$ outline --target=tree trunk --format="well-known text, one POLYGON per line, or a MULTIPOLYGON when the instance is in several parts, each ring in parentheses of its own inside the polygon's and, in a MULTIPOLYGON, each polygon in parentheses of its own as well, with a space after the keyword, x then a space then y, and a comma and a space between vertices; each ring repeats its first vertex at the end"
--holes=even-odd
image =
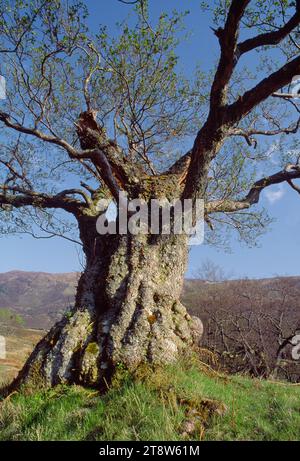
POLYGON ((179 300, 187 261, 187 238, 183 235, 124 235, 109 235, 98 237, 87 233, 86 229, 92 227, 85 224, 80 227, 87 260, 86 268, 79 281, 75 305, 72 311, 63 317, 38 344, 14 383, 14 387, 24 383, 51 386, 61 383, 77 383, 89 386, 99 387, 104 379, 108 380, 117 365, 121 364, 131 370, 146 362, 154 364, 168 363, 177 359, 179 351, 200 341, 202 333, 202 323, 198 318, 190 316, 179 300))

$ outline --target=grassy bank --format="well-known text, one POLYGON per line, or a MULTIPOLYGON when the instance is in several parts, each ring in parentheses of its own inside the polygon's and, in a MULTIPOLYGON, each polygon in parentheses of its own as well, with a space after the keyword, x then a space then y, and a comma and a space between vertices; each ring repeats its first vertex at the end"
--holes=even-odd
POLYGON ((299 387, 259 381, 248 378, 236 377, 220 378, 212 374, 208 374, 196 364, 185 366, 178 364, 163 370, 158 370, 154 373, 142 372, 135 380, 121 371, 122 377, 102 396, 92 390, 84 389, 78 386, 60 386, 52 390, 14 394, 0 404, 0 440, 190 440, 300 440, 300 410, 299 387))

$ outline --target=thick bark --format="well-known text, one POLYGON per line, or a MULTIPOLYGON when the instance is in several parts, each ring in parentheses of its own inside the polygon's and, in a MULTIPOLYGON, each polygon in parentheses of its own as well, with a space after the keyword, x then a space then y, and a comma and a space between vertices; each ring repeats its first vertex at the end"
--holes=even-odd
MULTIPOLYGON (((131 370, 146 362, 156 364, 174 361, 181 350, 198 342, 202 334, 202 324, 200 320, 189 316, 179 300, 186 266, 188 248, 186 235, 98 235, 96 229, 97 209, 94 205, 80 209, 76 215, 86 260, 86 268, 79 281, 75 305, 72 311, 53 327, 49 333, 38 344, 14 383, 13 387, 26 383, 51 386, 61 383, 79 383, 89 386, 99 386, 109 378, 119 363, 131 370)), ((172 174, 150 177, 140 174, 135 181, 135 172, 128 172, 126 162, 118 159, 117 147, 108 142, 102 143, 102 132, 89 112, 81 116, 78 126, 80 139, 83 148, 96 149, 95 166, 101 173, 105 171, 107 187, 115 198, 119 189, 125 183, 129 198, 139 198, 150 204, 153 198, 179 199, 183 190, 177 174, 172 174), (99 155, 105 156, 105 161, 98 163, 99 155), (107 166, 108 158, 112 166, 107 166), (133 181, 126 180, 128 175, 133 181)))
POLYGON ((108 380, 117 365, 122 364, 132 370, 144 362, 156 364, 174 361, 181 350, 198 342, 202 334, 202 324, 200 320, 189 316, 185 308, 179 301, 187 259, 187 241, 184 235, 153 236, 149 235, 129 236, 109 235, 100 238, 94 235, 94 225, 86 222, 80 228, 87 258, 86 269, 79 280, 75 306, 72 312, 57 323, 37 346, 13 385, 15 387, 23 383, 51 386, 60 383, 80 383, 87 386, 101 386, 104 379, 108 380))

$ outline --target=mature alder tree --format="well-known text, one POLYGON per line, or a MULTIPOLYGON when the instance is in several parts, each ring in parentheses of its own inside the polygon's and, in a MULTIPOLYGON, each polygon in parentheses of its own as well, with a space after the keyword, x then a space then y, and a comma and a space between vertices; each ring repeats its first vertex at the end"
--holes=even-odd
POLYGON ((88 31, 89 19, 84 2, 53 0, 0 0, 0 72, 7 81, 7 99, 1 102, 0 199, 2 232, 27 232, 35 235, 40 227, 44 237, 58 235, 81 243, 85 257, 85 267, 79 281, 74 308, 63 317, 37 345, 13 386, 28 382, 50 386, 60 383, 77 383, 97 387, 105 376, 107 380, 118 363, 132 369, 144 362, 157 364, 174 360, 183 349, 198 343, 202 333, 200 320, 189 315, 179 300, 188 256, 188 236, 175 234, 101 235, 96 230, 96 220, 102 212, 97 205, 102 198, 118 201, 120 192, 126 192, 129 199, 142 198, 147 204, 152 199, 205 199, 205 222, 210 230, 228 225, 236 228, 241 236, 246 238, 265 223, 263 215, 252 206, 258 203, 262 190, 271 185, 286 182, 299 192, 295 179, 300 178, 300 166, 296 159, 288 158, 289 165, 270 175, 268 156, 259 142, 264 137, 279 136, 279 152, 284 138, 297 132, 300 118, 297 104, 289 95, 288 86, 295 75, 300 74, 298 35, 300 20, 300 2, 248 0, 216 1, 204 6, 201 14, 208 14, 213 22, 213 31, 219 43, 220 55, 215 70, 206 76, 198 67, 192 76, 187 68, 182 73, 175 51, 182 32, 183 14, 162 15, 152 22, 149 17, 147 1, 116 2, 131 18, 119 24, 116 36, 109 36, 106 28, 101 26, 96 32, 88 31), (266 166, 265 177, 258 177, 255 165, 266 166), (249 54, 250 70, 244 69, 249 54), (73 235, 77 225, 79 238, 73 235))

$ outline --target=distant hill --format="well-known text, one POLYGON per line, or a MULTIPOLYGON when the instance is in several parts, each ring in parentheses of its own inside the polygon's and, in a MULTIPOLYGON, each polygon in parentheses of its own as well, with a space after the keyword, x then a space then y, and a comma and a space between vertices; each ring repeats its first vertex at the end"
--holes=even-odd
POLYGON ((295 304, 300 315, 300 276, 295 276, 291 277, 279 277, 260 279, 241 279, 218 282, 209 282, 193 279, 186 279, 182 296, 183 302, 185 305, 194 315, 205 314, 209 305, 213 305, 214 309, 221 308, 230 309, 231 312, 242 309, 245 310, 250 308, 256 310, 262 309, 267 312, 276 305, 276 309, 282 309, 284 301, 289 301, 289 304, 295 304))
MULTIPOLYGON (((0 273, 0 309, 9 309, 16 314, 21 315, 27 328, 49 329, 53 324, 74 301, 74 297, 79 273, 59 273, 55 274, 35 272, 12 271, 5 273, 0 273)), ((297 294, 297 300, 300 289, 300 277, 284 277, 278 278, 255 280, 236 280, 224 282, 214 283, 190 279, 186 280, 182 297, 184 303, 191 313, 206 318, 208 307, 216 309, 221 303, 232 311, 238 308, 246 309, 249 305, 249 296, 251 295, 251 306, 257 308, 261 307, 262 301, 271 299, 280 301, 287 291, 287 295, 297 294), (238 292, 240 293, 239 302, 235 299, 238 292)), ((269 302, 263 308, 268 309, 269 302)), ((300 300, 298 304, 300 310, 300 300)))
POLYGON ((53 324, 74 301, 74 296, 79 274, 75 273, 54 274, 38 272, 32 272, 13 271, 5 273, 0 273, 0 309, 9 309, 15 313, 21 315, 24 320, 26 326, 30 328, 47 329, 53 324))
MULTIPOLYGON (((191 314, 199 316, 204 324, 204 334, 201 347, 207 348, 215 354, 222 369, 234 373, 247 373, 253 376, 262 377, 272 376, 296 382, 300 382, 300 361, 291 360, 291 344, 289 339, 300 332, 300 277, 276 277, 278 278, 255 280, 236 280, 212 283, 200 280, 186 280, 181 300, 191 314)), ((11 350, 8 362, 1 362, 0 378, 4 379, 8 375, 12 377, 43 332, 37 330, 48 330, 74 302, 74 297, 79 273, 48 274, 50 273, 13 271, 0 274, 0 331, 8 340, 8 345, 11 350)))
POLYGON ((258 377, 268 377, 284 379, 294 382, 300 382, 300 360, 294 358, 294 345, 298 343, 298 339, 300 335, 300 277, 277 277, 272 279, 252 280, 236 280, 217 283, 211 283, 194 280, 186 280, 183 296, 183 301, 190 313, 200 316, 204 326, 204 334, 202 340, 202 346, 214 353, 222 367, 231 373, 245 373, 258 377))

